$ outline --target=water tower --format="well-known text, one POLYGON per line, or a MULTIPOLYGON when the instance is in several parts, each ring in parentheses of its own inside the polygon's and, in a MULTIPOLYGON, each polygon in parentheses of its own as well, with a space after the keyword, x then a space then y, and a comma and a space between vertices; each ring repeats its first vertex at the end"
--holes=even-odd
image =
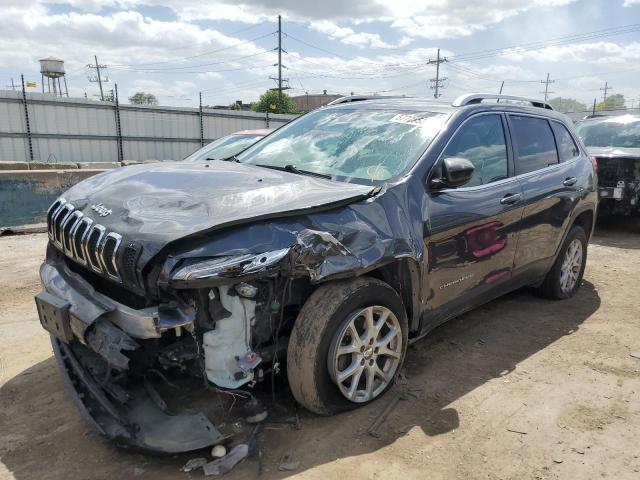
POLYGON ((46 58, 39 60, 40 64, 42 80, 42 93, 45 93, 45 89, 44 78, 47 77, 47 83, 48 93, 52 93, 56 96, 63 96, 63 92, 61 87, 60 80, 62 78, 64 82, 66 96, 68 97, 68 91, 63 60, 51 56, 46 58))

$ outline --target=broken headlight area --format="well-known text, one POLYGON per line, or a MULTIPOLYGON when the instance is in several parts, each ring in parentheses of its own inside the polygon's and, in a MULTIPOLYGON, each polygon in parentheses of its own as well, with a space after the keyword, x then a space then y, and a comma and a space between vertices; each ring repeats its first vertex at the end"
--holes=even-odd
POLYGON ((185 262, 171 275, 170 286, 178 289, 182 288, 201 287, 211 284, 218 284, 225 279, 233 278, 237 279, 248 276, 264 275, 279 270, 279 265, 290 252, 290 247, 256 255, 252 254, 219 257, 208 259, 193 259, 185 262))

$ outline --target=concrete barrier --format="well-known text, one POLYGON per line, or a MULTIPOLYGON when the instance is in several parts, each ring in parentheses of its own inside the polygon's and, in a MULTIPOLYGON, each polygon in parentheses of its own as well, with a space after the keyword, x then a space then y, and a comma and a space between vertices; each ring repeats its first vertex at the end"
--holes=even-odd
POLYGON ((28 170, 30 165, 26 162, 0 161, 0 171, 11 170, 28 170))
POLYGON ((76 164, 79 169, 108 169, 117 168, 121 166, 119 162, 80 162, 76 164))
POLYGON ((29 163, 29 170, 62 170, 79 169, 78 164, 74 163, 52 163, 35 161, 29 163))
POLYGON ((66 170, 0 170, 0 229, 17 226, 46 222, 46 211, 53 201, 65 191, 78 182, 107 170, 101 169, 76 169, 66 170))

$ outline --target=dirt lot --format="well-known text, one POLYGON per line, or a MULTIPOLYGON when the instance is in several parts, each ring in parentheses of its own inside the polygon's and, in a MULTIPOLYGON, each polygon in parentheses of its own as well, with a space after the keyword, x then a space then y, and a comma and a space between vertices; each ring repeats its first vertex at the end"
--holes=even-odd
MULTIPOLYGON (((401 402, 381 429, 382 437, 375 439, 365 433, 373 418, 386 406, 388 396, 361 410, 331 418, 320 418, 303 412, 301 430, 273 426, 262 435, 263 478, 387 478, 596 479, 640 479, 640 360, 630 355, 640 352, 640 228, 609 225, 599 230, 591 245, 584 284, 577 297, 565 302, 550 302, 536 298, 527 291, 519 291, 445 325, 409 350, 405 375, 419 398, 401 402), (300 464, 294 472, 278 472, 277 460, 287 452, 300 464)), ((189 456, 155 457, 119 450, 103 443, 90 432, 67 396, 57 371, 48 338, 39 326, 32 298, 40 290, 37 274, 47 238, 41 234, 0 238, 0 479, 31 479, 202 478, 202 473, 182 474, 179 469, 189 456)), ((225 478, 258 478, 258 461, 248 460, 225 478)))

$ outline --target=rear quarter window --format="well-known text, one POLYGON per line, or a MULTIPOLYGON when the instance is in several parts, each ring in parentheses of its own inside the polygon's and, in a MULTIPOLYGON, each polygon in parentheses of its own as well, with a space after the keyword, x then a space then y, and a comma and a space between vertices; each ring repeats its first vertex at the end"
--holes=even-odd
POLYGON ((555 135, 560 162, 568 161, 578 157, 580 152, 573 138, 565 126, 555 121, 551 121, 552 128, 555 135))
POLYGON ((516 175, 532 172, 558 163, 558 156, 554 136, 551 127, 546 119, 534 117, 514 115, 509 115, 513 131, 513 137, 515 141, 517 154, 515 165, 516 175))

